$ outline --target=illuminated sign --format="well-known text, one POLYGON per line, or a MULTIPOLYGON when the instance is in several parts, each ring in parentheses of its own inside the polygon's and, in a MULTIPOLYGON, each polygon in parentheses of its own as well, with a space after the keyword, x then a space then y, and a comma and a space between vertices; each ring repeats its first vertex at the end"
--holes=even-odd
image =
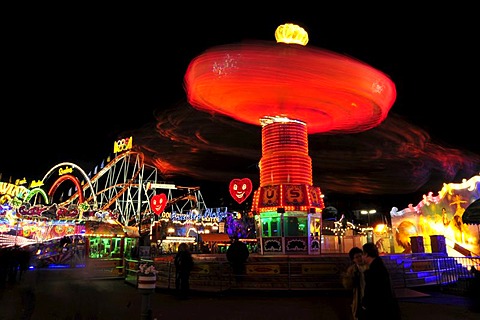
POLYGON ((19 186, 12 184, 4 182, 0 182, 0 194, 5 195, 7 195, 13 197, 22 198, 27 196, 30 192, 30 190, 23 186, 19 186))
POLYGON ((27 182, 25 178, 21 179, 17 179, 15 182, 16 185, 20 185, 28 183, 27 182))
POLYGON ((196 241, 195 237, 185 237, 171 236, 167 236, 165 240, 163 241, 168 242, 179 242, 192 243, 196 241))
POLYGON ((30 185, 30 189, 31 187, 32 189, 38 187, 40 187, 44 185, 43 181, 39 180, 37 181, 33 180, 30 185))
POLYGON ((118 140, 114 142, 114 154, 125 151, 132 149, 133 143, 133 138, 131 137, 127 138, 126 138, 118 140))
POLYGON ((174 184, 156 183, 148 183, 147 189, 177 189, 175 185, 174 184))
POLYGON ((207 209, 201 213, 196 210, 191 210, 186 213, 182 213, 174 212, 169 215, 173 221, 191 221, 214 222, 219 222, 227 218, 228 212, 226 207, 221 207, 223 208, 207 209))
POLYGON ((66 174, 71 173, 73 172, 73 168, 72 167, 68 167, 68 165, 65 169, 59 168, 59 176, 66 174))

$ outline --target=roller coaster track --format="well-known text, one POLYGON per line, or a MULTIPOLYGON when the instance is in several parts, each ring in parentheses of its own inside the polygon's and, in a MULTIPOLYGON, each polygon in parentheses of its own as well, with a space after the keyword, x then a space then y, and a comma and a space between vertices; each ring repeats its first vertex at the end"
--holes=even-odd
MULTIPOLYGON (((139 165, 133 176, 129 181, 133 181, 140 174, 141 166, 143 166, 144 157, 142 153, 131 151, 126 152, 122 153, 117 156, 98 171, 90 181, 92 185, 98 185, 97 183, 105 174, 109 173, 111 169, 115 167, 120 161, 124 160, 128 160, 131 156, 135 155, 140 158, 137 159, 139 165)), ((79 193, 76 192, 68 199, 59 205, 66 206, 71 203, 79 197, 79 193)), ((109 189, 115 188, 115 186, 111 186, 106 189, 91 195, 85 199, 87 202, 91 202, 96 196, 101 194, 109 189)), ((118 184, 117 187, 121 187, 122 191, 118 192, 119 195, 114 199, 118 199, 118 197, 125 192, 129 184, 128 182, 123 184, 118 184)), ((104 210, 108 208, 113 202, 109 202, 106 204, 99 204, 99 208, 104 210)), ((82 187, 83 194, 86 194, 89 186, 85 183, 82 187)), ((96 187, 95 190, 99 190, 96 187)))
MULTIPOLYGON (((125 183, 121 183, 110 186, 95 194, 96 195, 102 195, 106 193, 110 190, 117 190, 116 194, 111 197, 107 199, 106 203, 101 204, 99 208, 101 210, 106 210, 110 208, 120 197, 132 187, 136 186, 138 189, 141 185, 133 183, 138 179, 140 174, 144 167, 144 157, 143 153, 136 153, 137 157, 136 162, 136 169, 134 169, 133 176, 125 183)), ((122 159, 133 154, 132 152, 127 152, 117 157, 110 163, 114 162, 113 165, 117 163, 122 159), (126 155, 122 157, 122 155, 126 155)), ((93 177, 92 181, 97 181, 104 174, 103 169, 93 177)), ((92 196, 86 199, 88 201, 94 197, 92 196)), ((108 165, 107 172, 112 168, 108 165)))
MULTIPOLYGON (((130 150, 119 154, 107 163, 90 179, 71 195, 59 205, 66 207, 79 201, 83 197, 84 201, 90 205, 91 209, 103 211, 109 210, 118 214, 118 221, 124 225, 138 224, 142 218, 155 216, 150 207, 150 198, 166 185, 168 205, 172 211, 181 213, 185 209, 195 208, 206 209, 199 187, 185 187, 162 183, 157 169, 145 164, 143 153, 130 150), (175 198, 173 192, 181 194, 175 198), (155 187, 147 187, 148 184, 155 187)), ((55 171, 56 166, 45 176, 44 180, 55 171)), ((82 174, 86 180, 90 175, 82 174)), ((76 167, 73 163, 69 165, 76 167)))

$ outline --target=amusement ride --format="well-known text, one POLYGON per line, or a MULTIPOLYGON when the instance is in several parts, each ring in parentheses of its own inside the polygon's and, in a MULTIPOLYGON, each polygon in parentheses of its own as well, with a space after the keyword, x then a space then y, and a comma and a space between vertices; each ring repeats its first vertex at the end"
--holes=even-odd
MULTIPOLYGON (((396 98, 396 87, 387 75, 356 59, 327 50, 308 46, 308 34, 300 26, 288 23, 278 27, 275 32, 276 41, 249 41, 212 47, 192 60, 184 76, 188 104, 201 111, 225 116, 250 124, 262 126, 262 154, 259 164, 260 173, 259 188, 254 192, 250 212, 255 222, 255 238, 260 254, 317 255, 329 250, 325 230, 322 226, 323 194, 312 178, 312 161, 309 155, 308 134, 346 134, 362 132, 380 125, 386 118, 396 98)), ((114 142, 114 157, 87 173, 75 163, 65 162, 55 165, 39 180, 25 187, 26 181, 13 183, 0 182, 0 246, 28 246, 75 237, 74 242, 87 238, 83 254, 98 259, 97 270, 125 268, 123 258, 142 255, 138 249, 152 244, 175 250, 179 242, 199 243, 206 234, 225 234, 234 215, 225 208, 208 209, 198 187, 183 187, 164 181, 155 166, 145 163, 144 155, 133 148, 133 137, 114 142)), ((429 193, 418 205, 400 210, 392 208, 392 222, 387 231, 378 231, 378 245, 386 235, 389 245, 384 253, 413 252, 423 246, 415 242, 426 236, 429 247, 447 253, 448 248, 456 253, 478 255, 478 234, 469 226, 461 223, 462 214, 468 206, 479 198, 480 177, 476 176, 459 184, 446 184, 436 197, 429 193), (438 235, 446 237, 446 241, 440 241, 438 235)), ((241 192, 252 188, 251 180, 238 178, 231 185, 231 194, 245 199, 248 194, 241 192)), ((335 247, 339 244, 344 234, 334 233, 335 247)), ((334 247, 341 253, 346 248, 334 247)))

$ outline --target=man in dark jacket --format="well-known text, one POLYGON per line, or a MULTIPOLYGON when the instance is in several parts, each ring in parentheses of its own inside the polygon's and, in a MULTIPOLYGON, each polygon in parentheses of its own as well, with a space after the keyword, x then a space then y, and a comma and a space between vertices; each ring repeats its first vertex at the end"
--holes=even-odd
POLYGON ((194 262, 192 256, 186 243, 181 243, 178 248, 178 251, 176 255, 174 260, 175 270, 175 279, 176 291, 180 299, 187 299, 188 297, 190 287, 189 284, 189 279, 191 271, 193 268, 194 262))
POLYGON ((365 243, 363 246, 363 252, 364 262, 369 265, 366 271, 364 271, 365 283, 364 294, 362 300, 362 315, 358 318, 371 320, 382 319, 391 319, 396 320, 401 318, 399 305, 394 292, 391 281, 389 272, 379 254, 378 249, 374 243, 365 243))

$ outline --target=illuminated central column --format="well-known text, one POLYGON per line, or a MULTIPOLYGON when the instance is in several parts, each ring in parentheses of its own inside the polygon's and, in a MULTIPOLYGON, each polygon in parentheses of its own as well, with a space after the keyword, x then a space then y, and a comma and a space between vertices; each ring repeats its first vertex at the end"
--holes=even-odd
POLYGON ((271 117, 261 119, 262 129, 262 157, 260 163, 260 187, 271 185, 292 184, 302 184, 312 186, 312 161, 308 154, 308 137, 306 123, 281 117, 271 117))

